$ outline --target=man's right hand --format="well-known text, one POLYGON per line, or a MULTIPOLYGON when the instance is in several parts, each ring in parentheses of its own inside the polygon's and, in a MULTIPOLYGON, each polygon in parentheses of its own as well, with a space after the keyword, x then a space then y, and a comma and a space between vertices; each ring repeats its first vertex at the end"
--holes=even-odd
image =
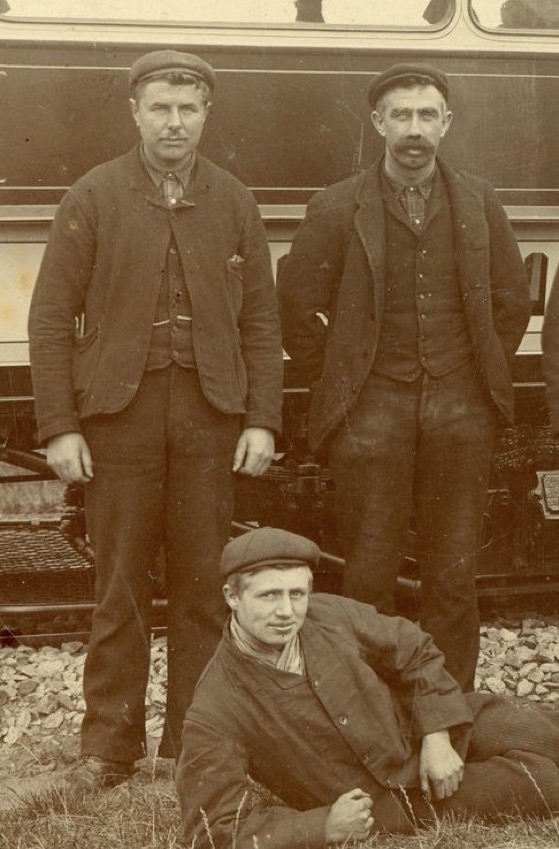
POLYGON ((331 807, 326 820, 326 843, 333 843, 343 842, 349 839, 364 840, 368 837, 373 823, 372 810, 372 798, 361 789, 357 788, 340 796, 331 807))
POLYGON ((66 483, 83 484, 88 483, 93 478, 93 471, 92 460, 88 445, 80 432, 70 432, 51 438, 47 445, 47 463, 60 479, 66 483))

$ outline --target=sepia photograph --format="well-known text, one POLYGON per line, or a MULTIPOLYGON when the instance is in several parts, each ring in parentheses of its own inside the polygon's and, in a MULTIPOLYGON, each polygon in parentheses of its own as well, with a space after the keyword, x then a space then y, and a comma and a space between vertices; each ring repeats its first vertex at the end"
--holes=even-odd
POLYGON ((559 0, 32 0, 0 0, 0 812, 0 849, 550 849, 559 846, 559 0))

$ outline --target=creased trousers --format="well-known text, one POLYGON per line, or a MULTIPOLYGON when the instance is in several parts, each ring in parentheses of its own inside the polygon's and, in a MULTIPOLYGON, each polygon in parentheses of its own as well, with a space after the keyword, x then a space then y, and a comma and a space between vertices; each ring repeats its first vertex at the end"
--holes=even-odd
POLYGON ((444 814, 467 818, 474 815, 492 823, 517 815, 546 817, 559 814, 559 713, 520 703, 514 703, 503 697, 497 697, 487 694, 473 693, 466 696, 474 712, 474 724, 469 747, 465 760, 464 777, 456 793, 442 801, 427 802, 418 788, 394 791, 384 791, 376 797, 374 805, 375 829, 395 833, 413 833, 418 825, 428 825, 444 814))
POLYGON ((82 727, 82 755, 93 755, 115 761, 130 762, 145 756, 145 701, 150 662, 150 631, 154 568, 161 547, 166 561, 168 684, 165 726, 159 754, 164 757, 178 757, 184 711, 190 702, 195 683, 218 643, 225 614, 219 567, 222 548, 228 539, 234 503, 232 459, 240 431, 240 417, 219 413, 204 399, 196 372, 173 365, 146 373, 132 402, 122 412, 84 420, 83 431, 92 453, 95 474, 85 493, 86 520, 96 562, 96 605, 84 674, 85 715, 82 727))
POLYGON ((426 373, 411 383, 399 382, 371 372, 356 404, 330 441, 328 461, 336 486, 338 526, 346 559, 343 594, 376 606, 380 612, 393 614, 397 576, 404 556, 409 547, 409 533, 412 520, 416 530, 415 551, 422 584, 420 618, 423 629, 430 633, 446 658, 446 666, 465 691, 472 690, 479 647, 479 624, 474 581, 476 559, 479 555, 495 427, 494 408, 485 395, 473 362, 442 378, 432 378, 426 373))

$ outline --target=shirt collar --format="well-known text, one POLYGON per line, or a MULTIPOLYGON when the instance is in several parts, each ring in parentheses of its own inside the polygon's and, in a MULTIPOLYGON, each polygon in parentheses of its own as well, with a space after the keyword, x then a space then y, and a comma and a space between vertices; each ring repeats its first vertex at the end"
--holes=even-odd
MULTIPOLYGON (((406 189, 411 187, 391 177, 387 174, 383 161, 381 172, 385 185, 389 186, 397 198, 400 198, 406 189)), ((419 192, 425 201, 429 199, 437 171, 438 167, 436 163, 431 173, 422 182, 414 186, 419 192)))
POLYGON ((192 172, 196 162, 196 151, 193 151, 189 161, 181 169, 169 169, 163 170, 156 166, 148 157, 143 144, 140 144, 140 157, 141 161, 156 187, 160 186, 163 179, 168 173, 173 173, 182 184, 185 190, 188 186, 192 172))

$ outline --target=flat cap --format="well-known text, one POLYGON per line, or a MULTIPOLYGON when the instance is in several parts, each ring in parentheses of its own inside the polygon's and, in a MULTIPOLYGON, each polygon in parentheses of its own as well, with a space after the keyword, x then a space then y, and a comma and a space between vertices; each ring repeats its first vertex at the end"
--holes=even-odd
POLYGON ((293 567, 307 565, 311 567, 317 565, 320 557, 320 549, 315 543, 304 537, 282 529, 265 527, 245 533, 231 541, 225 546, 221 561, 221 572, 224 579, 235 573, 252 570, 263 567, 284 565, 293 567))
POLYGON ((216 74, 213 68, 197 55, 173 50, 161 50, 148 53, 136 60, 132 65, 129 72, 129 84, 131 89, 140 82, 144 82, 170 72, 178 72, 187 73, 204 81, 212 91, 216 83, 216 74))
POLYGON ((432 66, 422 63, 399 63, 390 67, 372 79, 369 85, 368 92, 369 103, 373 108, 381 96, 388 91, 407 83, 410 77, 421 77, 438 89, 446 100, 448 96, 448 80, 445 74, 432 66))

